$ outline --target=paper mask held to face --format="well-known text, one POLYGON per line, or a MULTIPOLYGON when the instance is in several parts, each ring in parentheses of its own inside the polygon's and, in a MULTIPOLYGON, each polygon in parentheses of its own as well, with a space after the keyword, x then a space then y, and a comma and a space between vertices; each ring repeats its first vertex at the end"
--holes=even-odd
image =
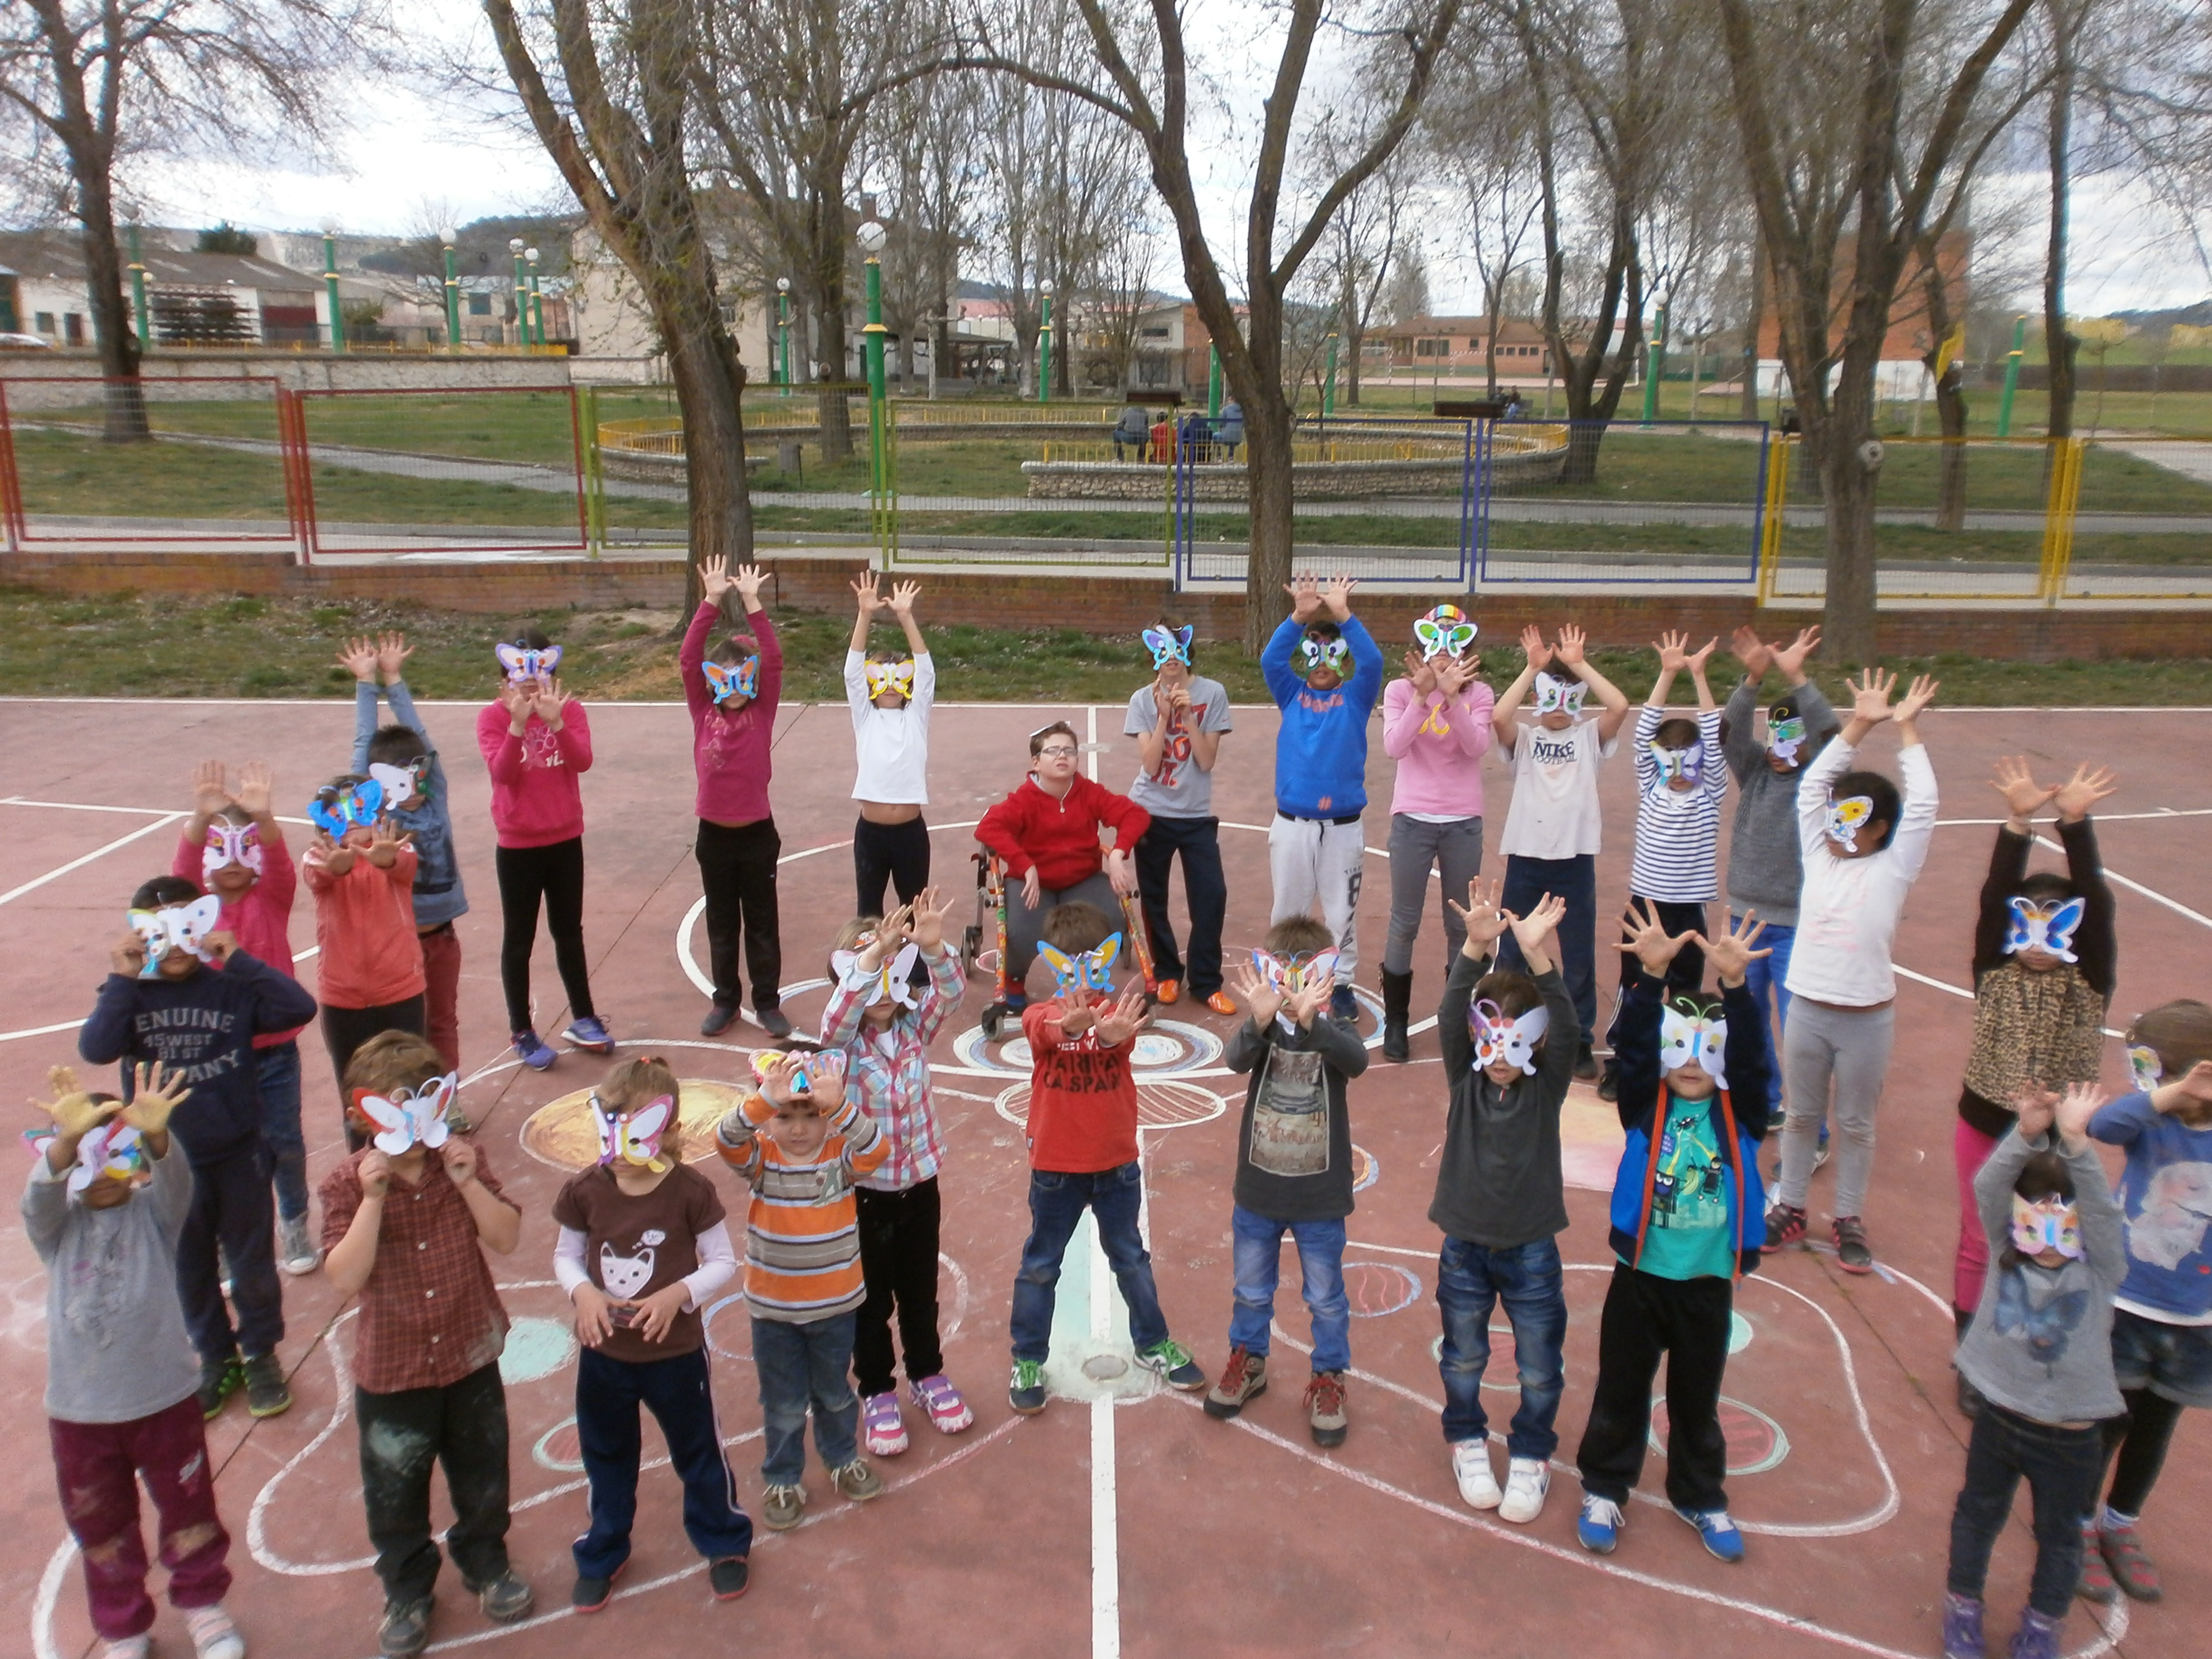
POLYGON ((1187 666, 1192 663, 1191 649, 1194 629, 1189 625, 1183 625, 1170 631, 1148 626, 1141 632, 1142 643, 1152 652, 1155 669, 1164 668, 1170 662, 1179 662, 1187 666))
POLYGON ((343 791, 337 784, 325 784, 307 809, 311 822, 336 839, 341 839, 353 828, 373 828, 386 803, 384 787, 374 777, 365 778, 343 791))
POLYGON ((2072 940, 2085 915, 2087 902, 2078 896, 2060 900, 2033 900, 2016 894, 2008 900, 2008 919, 2002 950, 2008 955, 2039 950, 2067 963, 2079 960, 2070 947, 2072 940))
POLYGON ((368 778, 382 789, 381 806, 387 810, 417 808, 428 803, 430 756, 419 755, 404 765, 396 766, 382 763, 371 763, 368 769, 368 778))
POLYGON ((1802 716, 1784 713, 1779 705, 1770 714, 1770 748, 1774 758, 1795 766, 1799 750, 1808 738, 1806 723, 1802 716))
POLYGON ((1564 680, 1546 672, 1539 672, 1535 680, 1535 712, 1539 717, 1555 713, 1563 713, 1571 717, 1579 714, 1588 692, 1588 687, 1578 680, 1564 680))
POLYGON ((1856 853, 1857 849, 1857 834, 1869 821, 1874 805, 1872 799, 1865 796, 1854 796, 1840 799, 1831 799, 1826 816, 1826 834, 1847 852, 1856 853))
POLYGON ((1484 998, 1470 1004, 1468 1012, 1470 1033, 1475 1049, 1474 1064, 1479 1070, 1503 1062, 1515 1066, 1524 1075, 1535 1076, 1534 1048, 1548 1031, 1549 1010, 1540 1004, 1510 1019, 1496 1002, 1484 998))
POLYGON ((763 1087, 779 1078, 785 1095, 793 1099, 822 1101, 829 1109, 840 1103, 848 1058, 842 1050, 778 1052, 761 1049, 751 1056, 757 1085, 763 1087))
POLYGON ((1653 743, 1647 745, 1648 751, 1657 768, 1657 785, 1663 789, 1679 781, 1686 781, 1694 787, 1701 781, 1704 775, 1705 754, 1702 744, 1687 749, 1669 748, 1653 743))
POLYGON ((708 684, 711 701, 718 705, 733 696, 750 699, 757 696, 761 669, 761 658, 755 654, 733 665, 726 665, 709 661, 702 662, 702 672, 708 684))
POLYGON ((1701 1011, 1668 1004, 1662 1014, 1660 1060, 1662 1072, 1671 1073, 1694 1062, 1720 1087, 1725 1087, 1724 1057, 1728 1027, 1724 1018, 1715 1018, 1701 1011))
POLYGON ((112 1118, 85 1134, 78 1142, 76 1164, 67 1180, 67 1191, 72 1194, 82 1194, 97 1179, 106 1178, 139 1185, 151 1180, 151 1161, 138 1130, 112 1118))
POLYGON ((1297 653, 1300 674, 1307 677, 1325 669, 1334 672, 1341 679, 1347 677, 1351 669, 1352 653, 1349 643, 1341 638, 1324 639, 1308 634, 1299 643, 1297 653))
POLYGON ((532 679, 549 679, 562 661, 562 647, 557 644, 540 648, 501 642, 495 647, 495 656, 510 681, 518 683, 532 679))
POLYGON ((656 1097, 641 1108, 631 1112, 611 1112, 594 1090, 589 1101, 599 1141, 600 1166, 611 1166, 617 1161, 664 1174, 672 1164, 659 1155, 662 1138, 675 1114, 676 1098, 666 1095, 656 1097))
POLYGON ((2156 1050, 2146 1045, 2134 1044, 2129 1047, 2127 1053, 2134 1084, 2139 1092, 2148 1093, 2159 1087, 2163 1079, 2162 1063, 2156 1050))
POLYGON ((1413 623, 1415 640, 1421 647, 1424 661, 1443 655, 1457 657, 1473 645, 1477 636, 1478 628, 1458 606, 1441 604, 1413 623))
POLYGON ((1057 992, 1063 994, 1074 989, 1106 994, 1113 989, 1111 966, 1118 957, 1124 937, 1118 931, 1090 951, 1072 955, 1061 951, 1048 943, 1040 943, 1037 954, 1048 963, 1054 975, 1057 992))
POLYGON ((220 870, 236 864, 252 872, 258 878, 264 871, 264 856, 257 824, 250 823, 240 826, 217 819, 208 824, 203 855, 203 883, 220 870))
MULTIPOLYGON (((1340 954, 1334 948, 1282 957, 1256 947, 1251 952, 1256 972, 1277 996, 1286 1000, 1308 991, 1327 991, 1333 987, 1340 954)), ((1285 1010, 1277 1012, 1276 1021, 1286 1030, 1296 1030, 1296 1023, 1285 1010)))
MULTIPOLYGON (((919 1006, 911 979, 920 956, 919 945, 910 941, 884 959, 867 983, 867 992, 862 1006, 871 1007, 890 1004, 905 1009, 919 1006)), ((874 933, 863 933, 856 942, 860 949, 832 951, 830 960, 833 972, 841 981, 849 983, 854 980, 856 965, 863 951, 876 939, 874 933)))
POLYGON ((204 961, 210 959, 204 942, 218 927, 222 905, 218 896, 207 895, 185 904, 163 907, 156 910, 132 909, 127 913, 127 923, 144 944, 146 959, 138 976, 149 979, 159 976, 161 961, 173 951, 180 951, 204 961))
POLYGON ((2074 1202, 2053 1195, 2031 1200, 2015 1192, 2012 1196, 2010 1232, 2014 1248, 2024 1255, 2035 1256, 2052 1250, 2069 1260, 2081 1260, 2085 1253, 2080 1235, 2078 1208, 2074 1202))
POLYGON ((913 698, 916 669, 915 659, 907 658, 896 662, 869 662, 865 665, 868 698, 871 703, 888 693, 896 693, 908 702, 913 698))
POLYGON ((354 1105, 373 1129, 372 1145, 388 1157, 401 1157, 417 1146, 434 1150, 443 1146, 450 1137, 446 1115, 459 1085, 458 1073, 448 1073, 412 1089, 404 1089, 385 1097, 363 1090, 353 1091, 354 1105))

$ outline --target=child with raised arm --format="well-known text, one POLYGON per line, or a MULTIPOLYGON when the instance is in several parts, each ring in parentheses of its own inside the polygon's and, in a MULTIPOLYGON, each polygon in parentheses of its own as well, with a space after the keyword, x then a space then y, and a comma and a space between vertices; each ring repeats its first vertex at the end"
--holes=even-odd
MULTIPOLYGON (((252 760, 240 766, 237 790, 230 790, 223 762, 203 762, 193 775, 194 812, 180 836, 171 875, 196 884, 222 903, 217 928, 237 936, 241 948, 278 972, 293 977, 294 961, 288 929, 299 879, 281 826, 273 811, 271 772, 265 763, 252 760)), ((262 1033, 252 1042, 264 1137, 272 1166, 277 1220, 277 1257, 280 1267, 295 1276, 313 1273, 321 1258, 309 1230, 306 1151, 301 1119, 301 1074, 297 1030, 262 1033)))
POLYGON ((1447 979, 1437 1020, 1449 1100, 1430 1219, 1444 1233, 1437 1273, 1443 1433, 1463 1501, 1518 1524, 1535 1520, 1545 1503, 1564 1382, 1562 1352, 1568 1318, 1557 1234, 1566 1227, 1559 1120, 1576 1062, 1575 1008, 1547 944, 1565 913, 1563 901, 1548 896, 1524 919, 1499 909, 1500 882, 1469 882, 1463 943, 1447 979), (1501 1490, 1492 1471, 1480 1388, 1491 1354, 1490 1319, 1500 1301, 1512 1330, 1521 1397, 1508 1434, 1508 1480, 1501 1490), (1528 971, 1495 971, 1491 954, 1507 931, 1515 933, 1528 971))
POLYGON ((1261 666, 1280 711, 1274 779, 1276 812, 1267 832, 1273 895, 1271 922, 1312 913, 1316 904, 1339 951, 1331 1018, 1356 1022, 1358 1007, 1352 992, 1358 963, 1357 905, 1364 873, 1364 842, 1361 821, 1366 804, 1367 727, 1382 685, 1383 659, 1380 649, 1348 606, 1354 580, 1340 575, 1324 582, 1305 574, 1286 586, 1294 606, 1264 647, 1261 666))
POLYGON ((140 1525, 139 1481, 157 1512, 156 1535, 171 1602, 183 1615, 198 1659, 242 1659, 246 1647, 221 1602, 233 1579, 196 1391, 199 1378, 177 1297, 177 1249, 192 1202, 192 1175, 167 1126, 187 1091, 177 1075, 140 1063, 131 1103, 83 1092, 72 1069, 55 1066, 48 1073, 52 1097, 40 1103, 53 1132, 41 1139, 20 1204, 27 1237, 46 1270, 45 1412, 64 1518, 79 1547, 98 1659, 146 1659, 155 1609, 144 1585, 148 1560, 140 1525))
POLYGON ((759 598, 765 574, 758 566, 742 565, 733 578, 717 558, 702 565, 702 599, 679 648, 678 662, 693 726, 698 826, 695 850, 704 891, 714 1001, 700 1028, 702 1036, 719 1036, 734 1022, 742 1000, 738 964, 740 939, 753 981, 754 1021, 774 1038, 789 1036, 793 1026, 780 1007, 781 954, 776 875, 781 842, 768 797, 776 718, 784 665, 775 629, 759 598), (720 622, 732 590, 744 605, 745 630, 730 632, 716 645, 716 660, 708 659, 708 635, 720 622))
POLYGON ((920 584, 910 580, 896 584, 887 602, 878 596, 878 576, 871 570, 852 582, 858 612, 844 666, 844 681, 854 728, 855 776, 853 796, 859 805, 854 844, 858 915, 883 915, 887 882, 902 904, 911 902, 930 883, 931 848, 923 809, 928 803, 927 769, 929 726, 936 686, 934 662, 913 613, 920 584), (887 609, 903 631, 907 651, 870 650, 870 629, 874 617, 887 609))
POLYGON ((1832 1227, 1840 1266, 1855 1274, 1873 1271, 1874 1257, 1862 1218, 1874 1157, 1875 1117, 1892 1051, 1896 988, 1891 954, 1903 905, 1926 859, 1938 808, 1936 776, 1918 734, 1917 719, 1936 696, 1938 681, 1921 675, 1892 710, 1895 675, 1871 668, 1852 684, 1853 713, 1843 732, 1808 768, 1798 795, 1800 845, 1804 870, 1798 933, 1786 983, 1793 999, 1783 1047, 1788 1097, 1778 1199, 1766 1218, 1766 1235, 1773 1249, 1799 1242, 1808 1231, 1805 1202, 1822 1117, 1831 1111, 1839 1142, 1832 1227), (1895 720, 1904 790, 1881 773, 1852 769, 1861 744, 1877 725, 1895 720))
MULTIPOLYGON (((1513 794, 1500 849, 1506 858, 1500 908, 1526 915, 1546 894, 1561 897, 1566 908, 1556 937, 1566 987, 1576 1006, 1578 1027, 1574 1075, 1588 1079, 1600 1075, 1592 1051, 1595 1031, 1595 858, 1602 842, 1596 768, 1615 751, 1619 733, 1629 714, 1629 701, 1587 659, 1583 631, 1570 624, 1560 629, 1556 647, 1546 646, 1540 629, 1532 625, 1523 629, 1524 670, 1497 700, 1492 716, 1499 750, 1513 765, 1513 794), (1533 694, 1534 720, 1525 726, 1516 719, 1522 702, 1533 694), (1584 698, 1595 695, 1601 711, 1588 720, 1581 719, 1584 698)), ((1516 970, 1525 965, 1510 935, 1500 939, 1499 968, 1516 970)))
POLYGON ((1221 937, 1228 896, 1212 803, 1212 776, 1222 735, 1232 728, 1228 694, 1220 682, 1194 673, 1192 626, 1164 617, 1142 632, 1142 641, 1153 657, 1154 679, 1131 696, 1123 732, 1139 738, 1140 769, 1128 797, 1149 813, 1149 823, 1135 848, 1135 870, 1161 1003, 1174 1004, 1185 990, 1216 1013, 1234 1014, 1236 1007, 1222 991, 1221 937), (1188 963, 1178 945, 1168 909, 1172 864, 1180 856, 1190 922, 1188 963))

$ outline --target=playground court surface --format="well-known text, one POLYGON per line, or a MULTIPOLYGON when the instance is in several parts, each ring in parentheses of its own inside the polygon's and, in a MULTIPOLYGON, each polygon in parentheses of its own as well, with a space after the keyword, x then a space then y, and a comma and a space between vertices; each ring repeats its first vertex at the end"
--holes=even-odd
MULTIPOLYGON (((1005 1404, 1008 1293, 1025 1226, 1024 1062, 976 1039, 983 978, 935 1052, 948 1146, 943 1302, 949 1369, 977 1410, 973 1429, 947 1439, 908 1413, 912 1450, 879 1464, 890 1490, 866 1507, 836 1498, 810 1453, 807 1524, 757 1540, 751 1593, 717 1605, 681 1533, 674 1480, 647 1469, 630 1566, 605 1613, 571 1616, 568 1544, 584 1521, 566 1307, 550 1278, 550 1203, 564 1172, 524 1146, 557 1153, 563 1110, 610 1063, 577 1053, 533 1075, 504 1049, 487 778, 473 747, 474 705, 425 709, 447 762, 465 879, 463 1100, 525 1220, 521 1249, 494 1264, 515 1326, 508 1352, 516 1565, 538 1588, 539 1616, 520 1627, 489 1626, 447 1571, 434 1628, 437 1648, 534 1656, 741 1650, 791 1654, 1115 1656, 1597 1652, 1656 1659, 1936 1654, 1948 1528, 1968 1427, 1952 1406, 1953 1110, 1970 1026, 1968 958, 1973 907, 1999 806, 1984 783, 1996 756, 2027 752, 2042 776, 2094 757, 2123 777, 2100 835, 2118 889, 2123 957, 2114 1022, 2168 996, 2210 993, 2212 775, 2199 712, 1942 710, 1925 723, 1944 793, 1942 830, 1899 934, 1900 1012, 1869 1223, 1883 1271, 1849 1279, 1826 1253, 1791 1250, 1742 1284, 1728 1378, 1731 1508, 1750 1538, 1747 1561, 1723 1566, 1658 1501, 1636 1503, 1617 1555, 1600 1560, 1573 1541, 1578 1486, 1562 1468, 1540 1521, 1516 1528, 1460 1504, 1439 1431, 1431 1186, 1444 1097, 1432 1030, 1404 1067, 1376 1063, 1350 1097, 1363 1184, 1346 1265, 1356 1311, 1350 1441, 1333 1453, 1312 1446, 1298 1403, 1306 1325, 1291 1255, 1278 1300, 1277 1385, 1230 1425, 1133 1368, 1103 1259, 1081 1233, 1062 1282, 1048 1411, 1021 1420, 1005 1404)), ((288 817, 349 753, 351 703, 27 701, 0 708, 0 951, 16 964, 0 1048, 0 1095, 20 1106, 73 1047, 132 887, 167 864, 196 760, 267 758, 288 817)), ((286 1284, 293 1410, 257 1425, 236 1401, 210 1431, 238 1580, 230 1602, 258 1655, 373 1654, 380 1595, 368 1562, 347 1369, 354 1323, 319 1274, 286 1284)), ((678 706, 594 707, 586 924, 598 1004, 627 1052, 663 1051, 687 1079, 736 1080, 755 1027, 705 1042, 689 724, 678 706)), ((1242 1086, 1218 1059, 1231 1023, 1183 1001, 1140 1042, 1151 1245, 1169 1322, 1211 1373, 1223 1363, 1231 1300, 1228 1186, 1242 1086)), ((76 1656, 92 1639, 40 1421, 45 1276, 18 1228, 0 1237, 7 1291, 0 1383, 20 1401, 0 1487, 10 1545, 0 1577, 13 1626, 0 1651, 76 1656)), ((825 944, 850 907, 850 728, 842 706, 786 707, 775 749, 787 1008, 804 1028, 819 1013, 825 944)), ((1124 789, 1138 763, 1119 707, 939 706, 933 728, 935 871, 969 915, 971 823, 1022 775, 1027 732, 1059 714, 1095 738, 1097 775, 1124 789)), ((2212 1424, 2188 1413, 2142 1533, 2166 1576, 2165 1602, 2071 1617, 2066 1650, 2173 1659, 2203 1651, 2212 1577, 2197 1539, 2212 1501, 2212 1424)), ((1559 1462, 1571 1463, 1587 1407, 1606 1272, 1603 1209, 1620 1133, 1611 1109, 1580 1085, 1567 1109, 1570 1330, 1559 1462)), ((1234 949, 1264 932, 1273 709, 1239 708, 1217 773, 1234 949)), ((757 1513, 759 1416, 742 1301, 710 1311, 719 1407, 742 1498, 757 1513)), ((1633 781, 1626 755, 1607 766, 1601 904, 1625 897, 1633 781)), ((334 1084, 313 1032, 302 1040, 313 1176, 343 1152, 334 1084)), ((2033 1555, 2024 1501, 1992 1574, 1993 1629, 2009 1632, 2033 1555)), ((1361 905, 1361 984, 1370 1036, 1389 887, 1376 849, 1361 905)), ((1444 946, 1432 912, 1416 951, 1416 1010, 1434 1005, 1444 946)), ((1502 1313, 1487 1397, 1498 1431, 1516 1401, 1502 1313)), ((1375 742, 1367 841, 1384 844, 1391 764, 1375 742)), ((541 1030, 566 1024, 548 947, 536 964, 541 1030)), ((164 1605, 156 1651, 187 1650, 180 1620, 164 1605)), ((313 905, 303 893, 292 922, 296 949, 314 944, 313 905)), ((1492 846, 1509 792, 1489 768, 1492 846)), ((1664 1469, 1656 1447, 1638 1497, 1657 1499, 1664 1469)), ((1813 1188, 1816 1235, 1826 1233, 1826 1174, 1813 1188)), ((2106 1084, 2127 1075, 2110 1042, 2106 1084)))

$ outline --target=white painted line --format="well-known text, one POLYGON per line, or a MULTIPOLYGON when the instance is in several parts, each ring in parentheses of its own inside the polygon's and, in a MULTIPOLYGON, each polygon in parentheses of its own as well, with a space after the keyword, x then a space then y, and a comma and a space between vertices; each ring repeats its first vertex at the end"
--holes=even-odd
MULTIPOLYGON (((2197 809, 2179 809, 2163 808, 2154 811, 2131 813, 2094 814, 2094 821, 2097 823, 2143 821, 2212 816, 2212 808, 2197 809)), ((1990 818, 1937 819, 1935 827, 1993 827, 2008 823, 2009 819, 1990 818)))
POLYGON ((4 904, 124 847, 167 827, 188 815, 180 811, 169 811, 155 821, 0 895, 0 904, 4 904))
POLYGON ((128 814, 151 817, 159 815, 163 809, 143 809, 134 807, 37 800, 12 796, 0 799, 0 805, 49 809, 128 814))
POLYGON ((0 1042, 45 1036, 77 1030, 86 1022, 82 1018, 49 1025, 3 1033, 0 1033, 0 1042))
MULTIPOLYGON (((2208 928, 2212 928, 2212 919, 2199 912, 2150 888, 2119 874, 2106 866, 2104 872, 2106 879, 2145 896, 2208 928)), ((2039 834, 2036 837, 2037 843, 2054 852, 2063 852, 2063 848, 2039 834)))
MULTIPOLYGON (((1103 1395, 1091 1401, 1091 1659, 1120 1659, 1117 1494, 1115 1486, 1116 1431, 1115 1403, 1110 1396, 1103 1395)), ((1094 1335, 1097 1307, 1112 1305, 1094 1277, 1094 1335)), ((1093 1273, 1103 1276, 1103 1258, 1094 1245, 1093 1273)))

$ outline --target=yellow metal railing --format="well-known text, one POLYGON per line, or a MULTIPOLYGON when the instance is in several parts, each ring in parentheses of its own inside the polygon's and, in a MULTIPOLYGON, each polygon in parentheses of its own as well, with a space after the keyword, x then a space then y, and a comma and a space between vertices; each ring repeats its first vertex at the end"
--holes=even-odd
POLYGON ((1771 604, 1775 595, 1781 558, 1783 533, 1791 463, 1798 442, 1794 438, 1782 437, 1770 445, 1761 527, 1755 603, 1763 607, 1771 604))
POLYGON ((2037 597, 2053 607, 2064 591, 2070 567, 2083 460, 2087 444, 2077 438, 2051 440, 2049 482, 2037 597))

